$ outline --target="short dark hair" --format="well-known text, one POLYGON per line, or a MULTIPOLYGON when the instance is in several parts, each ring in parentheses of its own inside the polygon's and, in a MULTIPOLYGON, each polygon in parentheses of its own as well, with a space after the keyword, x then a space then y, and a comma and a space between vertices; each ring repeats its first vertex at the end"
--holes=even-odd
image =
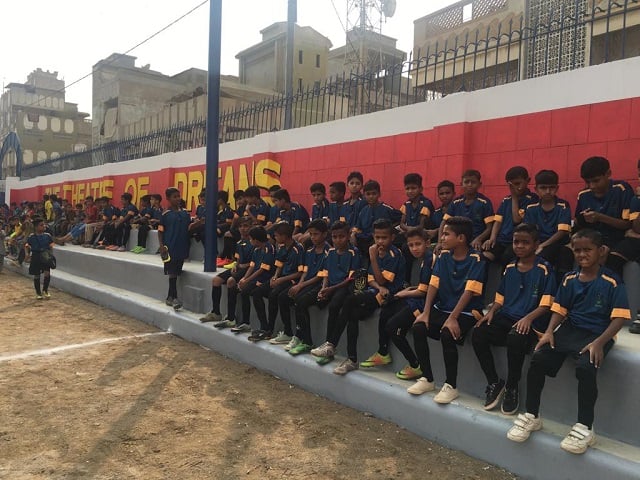
POLYGON ((254 186, 249 186, 244 192, 244 196, 247 197, 255 198, 259 198, 261 197, 260 190, 258 187, 254 186))
POLYGON ((529 234, 532 238, 534 242, 539 241, 539 232, 538 227, 534 224, 530 224, 522 223, 516 226, 513 233, 520 233, 529 234))
POLYGON ((369 180, 364 184, 363 188, 363 192, 372 191, 376 191, 380 194, 380 183, 375 180, 369 180))
POLYGON ((346 194, 346 186, 345 182, 339 181, 338 181, 331 183, 329 186, 340 193, 345 194, 346 194))
POLYGON ((228 191, 223 190, 219 190, 221 191, 218 191, 218 200, 222 200, 225 204, 228 203, 229 198, 229 194, 228 191))
POLYGON ((282 221, 277 223, 276 223, 273 228, 274 233, 276 233, 290 237, 293 235, 294 230, 294 226, 290 224, 287 222, 282 221))
POLYGON ((253 220, 250 216, 246 215, 248 216, 243 216, 239 217, 237 221, 239 226, 242 225, 246 224, 251 225, 253 224, 253 220))
POLYGON ((422 187, 422 177, 420 174, 416 173, 409 173, 404 176, 404 184, 405 186, 410 185, 416 185, 420 187, 422 187))
POLYGON ((469 170, 464 171, 461 178, 474 177, 479 181, 481 181, 481 174, 478 170, 472 169, 467 169, 469 170))
POLYGON ((36 227, 40 224, 44 222, 43 218, 39 217, 35 217, 32 219, 32 223, 34 227, 36 227))
POLYGON ((121 199, 127 201, 127 202, 131 202, 132 198, 132 196, 130 193, 126 192, 121 195, 121 199))
POLYGON ((286 189, 280 189, 274 193, 273 192, 272 197, 277 200, 283 200, 288 203, 290 203, 291 199, 289 193, 286 189))
POLYGON ((557 173, 552 170, 542 170, 537 173, 535 177, 535 181, 536 185, 559 185, 559 177, 557 173))
POLYGON ((572 242, 577 239, 586 238, 590 240, 598 247, 604 246, 604 242, 602 234, 598 231, 590 228, 586 228, 580 230, 574 234, 573 234, 571 238, 572 242))
POLYGON ((439 188, 447 187, 452 189, 453 192, 455 190, 455 186, 453 182, 449 180, 444 180, 440 182, 439 182, 437 186, 437 190, 441 189, 439 188))
POLYGON ((44 194, 43 196, 43 200, 46 201, 50 199, 50 196, 48 194, 44 194))
POLYGON ((140 197, 140 200, 141 202, 150 203, 151 197, 152 196, 148 194, 140 197))
POLYGON ((505 175, 505 179, 507 182, 512 181, 518 179, 530 179, 529 174, 526 168, 521 166, 515 166, 508 169, 505 175))
POLYGON ((152 193, 151 198, 155 199, 159 202, 163 201, 162 200, 162 196, 159 194, 153 194, 152 193))
POLYGON ((394 232, 393 226, 390 220, 383 218, 379 218, 373 222, 372 229, 373 230, 387 230, 393 236, 394 232))
POLYGON ((431 240, 427 232, 421 227, 412 227, 414 228, 410 228, 406 231, 404 235, 407 240, 411 239, 409 238, 419 237, 426 241, 427 241, 431 240))
POLYGON ((309 223, 307 227, 307 231, 310 229, 314 229, 319 231, 323 233, 328 231, 328 226, 326 222, 324 220, 320 219, 315 219, 309 223))
POLYGON ((270 194, 272 194, 282 189, 283 188, 279 185, 274 185, 270 187, 269 186, 268 190, 270 194))
POLYGON ((457 235, 464 235, 466 238, 467 244, 470 244, 473 236, 473 224, 470 218, 458 216, 448 218, 445 222, 445 226, 446 226, 457 235))
POLYGON ((580 171, 581 178, 585 180, 594 178, 600 176, 605 175, 610 169, 610 163, 606 158, 598 156, 594 156, 587 159, 582 163, 580 171))
POLYGON ((326 194, 326 188, 324 184, 317 182, 315 183, 313 183, 310 187, 310 192, 312 193, 316 192, 320 192, 324 194, 326 194))
POLYGON ((249 236, 253 239, 263 243, 267 241, 267 233, 263 226, 253 226, 249 231, 249 236))
POLYGON ((85 197, 85 201, 89 200, 93 201, 94 200, 93 196, 89 195, 85 197))
POLYGON ((342 230, 347 232, 348 233, 350 229, 349 225, 345 222, 341 221, 336 221, 331 225, 329 229, 331 232, 338 231, 342 230))
POLYGON ((179 195, 180 191, 176 188, 174 187, 170 187, 166 189, 165 194, 166 198, 168 199, 173 195, 176 193, 178 193, 179 195))
POLYGON ((57 195, 55 194, 51 194, 50 196, 50 200, 53 201, 57 201, 58 199, 57 195))
POLYGON ((358 171, 354 171, 350 172, 347 178, 347 184, 351 179, 355 178, 358 179, 362 183, 364 182, 364 178, 362 174, 358 171))
POLYGON ((237 200, 244 197, 245 196, 245 192, 242 190, 236 190, 233 195, 234 199, 237 200))

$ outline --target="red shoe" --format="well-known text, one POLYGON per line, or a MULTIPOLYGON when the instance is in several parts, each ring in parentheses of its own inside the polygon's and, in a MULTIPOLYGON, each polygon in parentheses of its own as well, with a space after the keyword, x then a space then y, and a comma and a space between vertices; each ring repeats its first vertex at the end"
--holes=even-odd
POLYGON ((217 258, 217 259, 216 263, 217 267, 222 267, 227 264, 227 260, 222 258, 217 258))

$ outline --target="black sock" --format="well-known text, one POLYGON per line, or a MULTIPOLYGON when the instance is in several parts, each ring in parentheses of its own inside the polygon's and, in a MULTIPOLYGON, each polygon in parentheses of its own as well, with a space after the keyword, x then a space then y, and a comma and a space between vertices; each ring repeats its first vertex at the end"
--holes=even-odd
POLYGON ((41 276, 34 276, 34 285, 37 295, 41 295, 40 277, 41 276))
POLYGON ((177 298, 177 277, 172 277, 174 278, 169 278, 169 289, 168 296, 173 298, 177 298))
POLYGON ((220 305, 222 288, 220 287, 213 286, 211 291, 212 307, 212 313, 218 314, 219 316, 220 312, 220 305))
POLYGON ((43 290, 44 292, 48 292, 48 288, 50 283, 50 275, 45 275, 44 278, 43 286, 43 290))

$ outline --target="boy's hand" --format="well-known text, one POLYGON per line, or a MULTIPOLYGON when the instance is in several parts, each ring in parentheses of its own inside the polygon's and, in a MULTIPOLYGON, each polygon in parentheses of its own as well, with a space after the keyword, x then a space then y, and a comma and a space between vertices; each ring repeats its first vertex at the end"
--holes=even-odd
POLYGON ((271 287, 275 287, 279 285, 280 283, 280 278, 278 278, 272 277, 270 280, 270 285, 271 287))
POLYGON ((389 296, 389 292, 388 288, 384 287, 385 286, 381 286, 377 288, 379 293, 383 298, 385 298, 389 296))
POLYGON ((422 312, 416 318, 413 324, 421 323, 425 324, 428 329, 429 325, 429 312, 422 312))
POLYGON ((449 316, 442 326, 441 331, 448 329, 455 340, 457 340, 461 337, 461 332, 458 320, 453 318, 454 317, 449 316))
POLYGON ((518 334, 525 335, 529 333, 531 328, 532 320, 533 319, 527 319, 529 318, 525 317, 520 320, 513 325, 515 329, 518 334))
POLYGON ((487 239, 482 245, 482 250, 485 251, 492 249, 495 245, 495 240, 491 239, 487 239))
POLYGON ((410 288, 406 288, 400 291, 395 294, 395 297, 400 299, 402 298, 406 298, 408 295, 416 289, 412 287, 408 287, 410 288))
POLYGON ((247 282, 248 281, 244 278, 243 278, 239 280, 238 285, 238 289, 241 290, 243 289, 247 282))
POLYGON ((538 350, 543 346, 547 344, 549 344, 552 349, 556 348, 555 347, 555 342, 554 338, 553 333, 551 333, 545 332, 539 340, 534 349, 534 352, 538 350))
POLYGON ((443 247, 440 243, 436 244, 436 245, 433 250, 434 255, 439 256, 441 253, 443 249, 443 247))
POLYGON ((369 255, 371 259, 375 258, 378 256, 383 256, 385 252, 385 249, 375 244, 373 244, 369 249, 369 255))
POLYGON ((299 284, 296 284, 290 288, 288 292, 288 296, 291 298, 295 297, 297 295, 301 288, 299 284))
POLYGON ((490 325, 493 319, 494 314, 491 310, 479 320, 477 321, 476 326, 477 327, 478 327, 485 323, 488 325, 490 325))
POLYGON ((598 222, 599 212, 597 212, 591 209, 587 209, 582 212, 582 213, 584 220, 588 223, 592 223, 590 224, 596 223, 598 222))
POLYGON ((602 346, 598 340, 594 340, 593 342, 585 346, 580 352, 581 355, 588 351, 590 356, 590 363, 594 365, 596 369, 600 367, 604 358, 604 351, 602 346))
POLYGON ((475 250, 476 250, 480 251, 482 248, 482 242, 476 237, 471 243, 471 247, 475 250))

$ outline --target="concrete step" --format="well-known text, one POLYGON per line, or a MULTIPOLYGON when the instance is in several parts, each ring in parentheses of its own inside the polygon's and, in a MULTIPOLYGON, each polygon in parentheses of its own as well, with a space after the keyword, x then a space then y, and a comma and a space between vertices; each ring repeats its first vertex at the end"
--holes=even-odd
MULTIPOLYGON (((620 399, 609 399, 609 405, 615 400, 618 406, 606 412, 601 409, 596 428, 598 443, 583 456, 568 454, 558 447, 572 422, 556 422, 551 419, 550 412, 544 411, 544 430, 535 433, 525 444, 516 444, 505 438, 514 418, 497 413, 483 411, 479 397, 466 393, 449 406, 441 406, 432 401, 432 393, 414 398, 404 391, 410 383, 398 380, 391 371, 357 371, 343 377, 332 374, 333 363, 320 368, 308 354, 293 358, 280 347, 263 342, 255 345, 248 342, 245 335, 235 335, 228 331, 218 331, 209 324, 200 324, 197 314, 187 311, 175 312, 158 299, 135 292, 129 287, 107 285, 94 279, 76 275, 62 268, 54 272, 52 284, 56 287, 133 317, 239 361, 247 363, 312 392, 383 419, 389 420, 419 435, 507 469, 524 478, 549 479, 599 479, 606 477, 621 479, 637 479, 640 468, 640 447, 607 436, 601 427, 607 416, 615 416, 620 409, 620 399)), ((612 353, 610 366, 619 361, 616 357, 630 354, 624 347, 612 353)), ((470 362, 469 349, 465 346, 462 362, 465 370, 470 362)), ((632 409, 625 416, 632 427, 637 428, 632 409)), ((602 403, 608 400, 607 386, 601 384, 602 403)), ((625 396, 638 397, 637 393, 625 388, 625 396)), ((564 391, 564 401, 575 396, 564 391)), ((26 269, 7 267, 26 274, 26 269)), ((552 399, 547 396, 544 400, 548 405, 552 399)), ((603 371, 602 379, 611 374, 603 371)), ((89 257, 83 263, 90 264, 89 257)))

